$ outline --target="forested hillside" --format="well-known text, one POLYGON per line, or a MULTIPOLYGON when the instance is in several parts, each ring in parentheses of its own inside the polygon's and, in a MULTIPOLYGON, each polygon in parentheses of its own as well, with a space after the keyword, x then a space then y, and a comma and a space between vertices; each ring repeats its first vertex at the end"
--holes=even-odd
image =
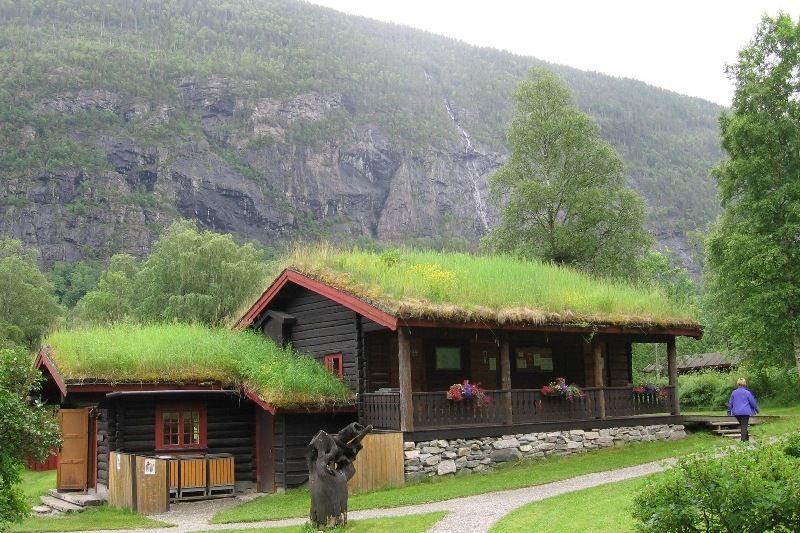
POLYGON ((121 250, 143 256, 160 231, 179 216, 195 219, 207 227, 265 243, 325 233, 397 241, 418 237, 464 238, 476 242, 497 220, 497 213, 486 201, 486 179, 506 158, 505 129, 512 115, 511 91, 531 66, 548 66, 569 82, 580 107, 598 120, 602 133, 623 155, 632 185, 649 203, 651 230, 687 263, 686 232, 705 227, 716 213, 716 194, 707 171, 721 158, 717 128, 719 106, 628 80, 590 73, 459 42, 412 29, 351 16, 293 0, 107 0, 101 3, 87 0, 0 0, 0 232, 37 246, 45 266, 59 260, 106 257, 121 250))

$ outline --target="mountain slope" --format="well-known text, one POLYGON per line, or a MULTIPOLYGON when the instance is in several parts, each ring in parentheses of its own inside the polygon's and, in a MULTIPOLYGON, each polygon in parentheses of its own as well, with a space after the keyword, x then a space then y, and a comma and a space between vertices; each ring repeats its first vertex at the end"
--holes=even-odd
POLYGON ((650 205, 650 226, 659 238, 689 261, 685 232, 704 227, 716 214, 715 189, 707 171, 720 157, 716 120, 721 107, 632 81, 584 72, 455 41, 412 29, 351 16, 293 0, 240 0, 233 2, 202 0, 109 0, 101 6, 87 0, 36 1, 0 3, 0 232, 39 246, 44 263, 105 255, 124 250, 143 255, 159 231, 179 216, 194 218, 207 227, 267 243, 321 232, 393 240, 430 236, 478 238, 496 221, 497 213, 486 201, 486 179, 505 160, 505 128, 513 113, 510 92, 531 66, 548 66, 567 80, 580 106, 598 120, 603 135, 623 154, 632 184, 650 205))

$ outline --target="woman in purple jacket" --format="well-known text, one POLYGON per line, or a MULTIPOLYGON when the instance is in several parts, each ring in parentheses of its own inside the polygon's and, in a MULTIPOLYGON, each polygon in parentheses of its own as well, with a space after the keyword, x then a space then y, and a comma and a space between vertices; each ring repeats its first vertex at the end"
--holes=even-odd
POLYGON ((747 383, 745 378, 742 377, 737 380, 737 388, 731 394, 728 404, 728 414, 736 417, 740 425, 741 437, 741 441, 749 441, 748 425, 750 416, 758 414, 759 408, 754 396, 747 388, 747 383))

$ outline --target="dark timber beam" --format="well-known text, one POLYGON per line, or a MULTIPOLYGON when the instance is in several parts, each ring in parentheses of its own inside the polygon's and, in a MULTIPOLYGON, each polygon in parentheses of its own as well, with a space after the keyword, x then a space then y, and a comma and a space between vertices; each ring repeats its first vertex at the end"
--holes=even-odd
POLYGON ((511 386, 510 351, 509 343, 506 335, 503 335, 501 342, 500 358, 501 384, 501 389, 505 392, 503 393, 504 401, 504 423, 509 426, 513 424, 512 397, 511 386))
POLYGON ((399 373, 400 403, 400 413, 401 431, 408 432, 414 431, 413 406, 413 394, 411 368, 411 351, 409 329, 402 327, 398 327, 398 351, 399 373))
POLYGON ((680 415, 680 403, 678 387, 676 351, 676 345, 675 338, 674 337, 667 339, 667 352, 669 384, 672 388, 672 415, 680 415))
POLYGON ((597 408, 600 419, 606 419, 605 396, 604 370, 603 349, 602 350, 603 343, 594 338, 593 347, 594 379, 594 386, 600 388, 597 394, 597 408))

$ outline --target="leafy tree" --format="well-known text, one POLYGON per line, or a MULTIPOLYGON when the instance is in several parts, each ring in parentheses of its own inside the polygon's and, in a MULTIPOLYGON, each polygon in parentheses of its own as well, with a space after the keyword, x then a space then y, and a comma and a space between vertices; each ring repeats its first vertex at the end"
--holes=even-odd
POLYGON ((100 276, 95 289, 87 293, 81 300, 77 307, 77 313, 79 318, 92 323, 108 323, 117 321, 129 315, 132 311, 134 292, 134 279, 139 270, 139 264, 135 257, 127 254, 117 254, 110 258, 107 270, 100 276))
POLYGON ((199 232, 191 222, 180 222, 173 225, 154 246, 151 255, 139 266, 133 256, 119 255, 113 257, 106 272, 102 275, 96 289, 88 293, 79 304, 79 316, 90 322, 112 322, 128 317, 145 322, 171 320, 218 325, 238 309, 244 298, 252 295, 254 285, 259 286, 266 274, 266 265, 262 252, 251 244, 239 245, 229 236, 206 231, 199 232))
POLYGON ((59 305, 53 293, 53 287, 47 279, 39 270, 33 253, 23 248, 19 240, 1 239, 0 244, 0 316, 0 334, 33 348, 41 336, 61 313, 62 309, 59 305))
POLYGON ((496 250, 582 268, 598 274, 617 275, 629 273, 652 240, 644 228, 645 207, 640 198, 626 186, 621 158, 608 143, 599 137, 598 128, 592 119, 578 110, 568 87, 554 75, 542 70, 533 70, 528 78, 520 83, 514 94, 517 110, 507 137, 512 150, 508 162, 490 178, 492 199, 498 203, 505 201, 501 223, 487 239, 488 246, 496 250))
POLYGON ((19 487, 23 462, 29 456, 36 460, 44 460, 51 448, 59 444, 58 425, 52 410, 30 396, 38 389, 42 374, 32 366, 32 355, 20 346, 15 348, 0 348, 0 531, 6 531, 11 523, 21 520, 29 510, 27 501, 19 487))
POLYGON ((731 112, 723 114, 720 120, 724 148, 730 157, 714 170, 724 210, 707 241, 708 291, 719 326, 734 347, 752 355, 760 362, 778 361, 785 365, 794 359, 800 371, 800 25, 796 24, 785 13, 773 18, 764 16, 752 42, 740 52, 738 63, 728 67, 728 72, 737 85, 731 112))
POLYGON ((100 266, 94 261, 89 261, 66 262, 60 261, 56 262, 47 277, 54 285, 55 293, 61 304, 72 309, 80 299, 97 285, 100 274, 100 266))
POLYGON ((697 289, 687 270, 676 265, 669 248, 662 251, 650 250, 640 258, 637 269, 641 280, 646 283, 651 283, 661 287, 672 300, 679 302, 684 302, 692 305, 696 304, 697 296, 697 289))
POLYGON ((135 286, 136 301, 135 314, 141 320, 164 320, 195 321, 216 325, 238 309, 245 297, 252 294, 253 286, 261 283, 266 274, 266 264, 263 259, 263 254, 251 244, 237 245, 230 235, 222 235, 208 231, 198 232, 192 223, 183 222, 174 224, 155 245, 151 254, 136 277, 135 286))

